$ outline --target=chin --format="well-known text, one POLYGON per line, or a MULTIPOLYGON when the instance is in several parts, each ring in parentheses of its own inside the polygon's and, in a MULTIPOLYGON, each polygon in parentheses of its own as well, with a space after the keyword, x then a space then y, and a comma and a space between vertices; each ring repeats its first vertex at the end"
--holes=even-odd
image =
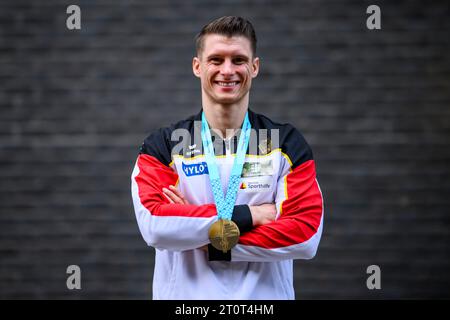
POLYGON ((232 98, 219 98, 215 100, 217 101, 217 102, 221 104, 228 105, 234 104, 240 101, 240 99, 232 98))
POLYGON ((219 103, 224 104, 234 104, 239 102, 246 96, 244 95, 235 95, 237 94, 231 95, 225 95, 217 94, 219 95, 215 95, 214 100, 219 103))

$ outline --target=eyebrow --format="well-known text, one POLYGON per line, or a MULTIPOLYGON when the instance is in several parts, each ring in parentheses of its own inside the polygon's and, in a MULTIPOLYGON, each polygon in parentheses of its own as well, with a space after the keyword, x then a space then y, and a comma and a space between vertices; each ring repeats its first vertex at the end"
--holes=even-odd
MULTIPOLYGON (((240 58, 248 61, 249 59, 250 61, 250 57, 246 56, 248 55, 241 54, 237 54, 232 56, 234 57, 232 58, 240 58)), ((212 54, 206 57, 207 60, 210 60, 214 58, 220 58, 223 56, 220 54, 215 54, 217 53, 213 54, 212 54)))

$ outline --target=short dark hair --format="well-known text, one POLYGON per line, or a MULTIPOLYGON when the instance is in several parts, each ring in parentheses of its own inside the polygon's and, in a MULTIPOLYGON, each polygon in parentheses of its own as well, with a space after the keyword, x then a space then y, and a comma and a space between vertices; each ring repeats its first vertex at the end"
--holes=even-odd
POLYGON ((257 40, 255 31, 250 21, 241 17, 233 16, 224 16, 213 21, 204 26, 195 38, 196 50, 197 54, 203 50, 204 36, 210 34, 217 34, 226 36, 230 37, 235 36, 243 36, 250 40, 253 57, 256 55, 256 46, 257 40))

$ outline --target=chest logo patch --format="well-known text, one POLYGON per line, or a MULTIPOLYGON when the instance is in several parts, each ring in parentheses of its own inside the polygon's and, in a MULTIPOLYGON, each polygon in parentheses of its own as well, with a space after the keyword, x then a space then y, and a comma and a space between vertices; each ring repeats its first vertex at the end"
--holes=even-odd
POLYGON ((184 172, 187 177, 199 175, 208 174, 207 162, 203 162, 194 164, 185 164, 183 161, 182 166, 182 168, 184 172))
POLYGON ((246 162, 244 163, 242 172, 241 177, 253 177, 262 176, 273 175, 274 173, 272 161, 273 160, 269 159, 267 160, 262 160, 255 162, 246 162))
POLYGON ((240 185, 240 190, 243 192, 248 193, 263 192, 267 192, 271 190, 272 188, 273 183, 272 178, 271 176, 264 176, 266 177, 247 178, 243 178, 240 185))

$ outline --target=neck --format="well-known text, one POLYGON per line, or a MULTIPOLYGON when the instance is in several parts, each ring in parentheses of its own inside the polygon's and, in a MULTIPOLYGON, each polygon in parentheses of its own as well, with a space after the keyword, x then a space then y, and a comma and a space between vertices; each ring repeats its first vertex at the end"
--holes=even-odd
POLYGON ((206 103, 203 100, 203 110, 205 114, 207 120, 211 128, 219 134, 223 139, 231 137, 234 133, 236 129, 240 129, 246 113, 248 109, 248 95, 243 100, 236 104, 228 104, 230 105, 206 103))

